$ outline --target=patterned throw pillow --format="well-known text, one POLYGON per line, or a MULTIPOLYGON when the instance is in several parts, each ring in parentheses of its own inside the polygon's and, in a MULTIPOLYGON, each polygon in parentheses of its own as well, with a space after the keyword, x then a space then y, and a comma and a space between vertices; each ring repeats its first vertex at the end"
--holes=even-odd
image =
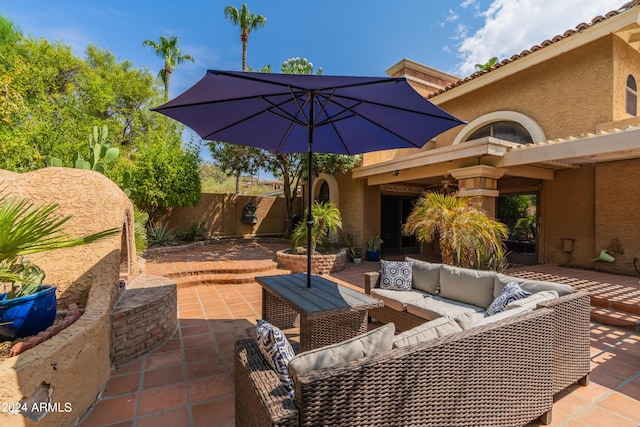
POLYGON ((413 263, 408 261, 391 261, 381 260, 381 267, 380 288, 384 289, 402 291, 407 291, 412 289, 412 269, 413 263))
POLYGON ((487 309, 487 314, 490 316, 504 311, 509 303, 516 300, 525 298, 531 295, 530 293, 521 289, 517 282, 509 282, 495 299, 490 305, 487 309))
POLYGON ((294 391, 293 384, 288 372, 287 366, 290 361, 295 355, 294 351, 283 332, 275 326, 264 320, 258 320, 256 329, 257 335, 257 341, 260 351, 271 367, 275 372, 287 390, 289 395, 293 400, 293 393, 294 391))

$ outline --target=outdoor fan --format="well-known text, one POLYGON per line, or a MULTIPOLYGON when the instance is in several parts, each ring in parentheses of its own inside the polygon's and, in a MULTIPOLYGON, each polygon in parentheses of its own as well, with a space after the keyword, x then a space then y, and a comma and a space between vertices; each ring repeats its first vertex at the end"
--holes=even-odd
POLYGON ((427 187, 428 190, 439 192, 446 194, 450 194, 457 191, 458 186, 457 182, 453 181, 447 176, 438 184, 434 184, 427 187))

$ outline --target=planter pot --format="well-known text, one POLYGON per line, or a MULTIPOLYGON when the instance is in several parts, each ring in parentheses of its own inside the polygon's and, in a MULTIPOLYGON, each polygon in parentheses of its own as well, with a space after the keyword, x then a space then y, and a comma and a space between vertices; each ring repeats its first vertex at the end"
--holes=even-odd
POLYGON ((362 258, 360 257, 356 257, 352 259, 353 263, 356 264, 360 264, 362 260, 362 258))
POLYGON ((378 261, 380 258, 380 251, 376 250, 377 251, 367 250, 366 252, 367 260, 372 261, 378 261))
POLYGON ((0 294, 0 337, 4 339, 13 339, 37 334, 52 325, 56 316, 57 307, 56 294, 55 296, 56 287, 43 285, 39 290, 33 294, 8 300, 5 300, 6 294, 0 294))

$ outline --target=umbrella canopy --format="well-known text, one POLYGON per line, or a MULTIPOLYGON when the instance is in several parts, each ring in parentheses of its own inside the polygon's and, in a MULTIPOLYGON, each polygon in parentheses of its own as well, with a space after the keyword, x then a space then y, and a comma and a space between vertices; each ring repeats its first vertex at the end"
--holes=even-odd
POLYGON ((420 95, 402 78, 334 76, 255 73, 209 70, 203 78, 189 89, 168 103, 153 109, 185 124, 205 139, 258 147, 274 152, 282 153, 309 152, 308 166, 309 192, 307 225, 308 229, 308 287, 311 271, 310 230, 313 224, 311 213, 312 156, 314 152, 354 155, 367 152, 399 148, 420 148, 437 135, 464 122, 434 105, 420 95))

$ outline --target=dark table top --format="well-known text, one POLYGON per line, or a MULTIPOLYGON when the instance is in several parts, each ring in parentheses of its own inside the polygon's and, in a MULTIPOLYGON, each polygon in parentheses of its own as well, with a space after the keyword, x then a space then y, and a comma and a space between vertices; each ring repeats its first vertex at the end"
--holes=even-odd
POLYGON ((306 313, 308 318, 325 316, 349 310, 366 310, 383 306, 383 302, 364 293, 359 292, 317 275, 311 275, 311 287, 307 288, 307 276, 305 272, 301 274, 293 274, 256 277, 256 281, 267 291, 290 303, 297 311, 306 313))

